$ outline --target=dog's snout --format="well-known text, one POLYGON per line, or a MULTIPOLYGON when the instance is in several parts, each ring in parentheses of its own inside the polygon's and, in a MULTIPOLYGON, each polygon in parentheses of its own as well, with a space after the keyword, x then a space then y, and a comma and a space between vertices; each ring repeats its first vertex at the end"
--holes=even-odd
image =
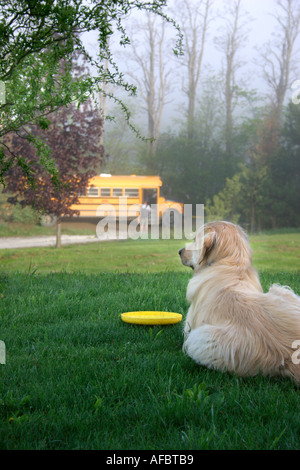
POLYGON ((183 248, 179 250, 178 254, 181 255, 181 253, 183 250, 183 248))

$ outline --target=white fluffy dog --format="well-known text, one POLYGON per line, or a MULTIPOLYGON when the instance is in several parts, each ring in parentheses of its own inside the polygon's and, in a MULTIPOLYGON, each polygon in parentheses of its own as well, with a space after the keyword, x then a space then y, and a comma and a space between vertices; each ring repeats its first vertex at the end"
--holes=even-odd
POLYGON ((287 375, 300 384, 300 365, 296 353, 300 346, 300 298, 290 288, 272 285, 268 293, 263 293, 257 272, 252 265, 252 255, 247 236, 241 228, 231 223, 222 221, 205 224, 195 238, 193 243, 179 251, 182 263, 193 268, 194 274, 188 285, 187 298, 190 304, 185 323, 184 351, 199 364, 215 369, 232 372, 242 376, 251 376, 261 373, 265 375, 287 375))

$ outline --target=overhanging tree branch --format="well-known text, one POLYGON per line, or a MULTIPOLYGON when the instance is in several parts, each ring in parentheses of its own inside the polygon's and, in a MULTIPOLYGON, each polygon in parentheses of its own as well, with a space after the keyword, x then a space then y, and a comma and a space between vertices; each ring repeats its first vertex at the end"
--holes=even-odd
MULTIPOLYGON (((134 87, 125 81, 107 47, 108 38, 116 31, 121 33, 121 45, 129 44, 123 21, 131 10, 136 9, 154 13, 175 27, 177 38, 175 52, 180 53, 181 37, 176 23, 163 12, 166 0, 143 1, 135 0, 114 0, 92 0, 88 3, 83 0, 46 0, 42 2, 27 0, 0 0, 0 81, 5 81, 7 92, 7 105, 0 107, 0 148, 2 137, 10 131, 32 122, 38 122, 38 117, 49 110, 51 112, 58 107, 66 105, 76 100, 82 102, 97 89, 103 80, 117 86, 121 87, 127 92, 134 93, 134 87), (60 71, 59 66, 61 59, 70 63, 76 50, 81 52, 89 61, 90 66, 96 66, 98 78, 85 79, 78 77, 76 81, 69 71, 60 71), (99 49, 98 62, 90 57, 78 33, 97 31, 99 49), (106 72, 102 64, 103 58, 108 58, 109 68, 106 72)), ((0 170, 0 180, 4 182, 6 164, 0 170)))

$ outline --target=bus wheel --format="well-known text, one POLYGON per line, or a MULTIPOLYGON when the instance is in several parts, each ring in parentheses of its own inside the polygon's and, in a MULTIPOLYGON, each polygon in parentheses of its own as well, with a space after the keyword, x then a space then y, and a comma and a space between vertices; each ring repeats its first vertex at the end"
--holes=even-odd
POLYGON ((40 220, 40 224, 43 226, 50 227, 54 226, 57 222, 57 216, 50 214, 45 214, 41 216, 40 220))

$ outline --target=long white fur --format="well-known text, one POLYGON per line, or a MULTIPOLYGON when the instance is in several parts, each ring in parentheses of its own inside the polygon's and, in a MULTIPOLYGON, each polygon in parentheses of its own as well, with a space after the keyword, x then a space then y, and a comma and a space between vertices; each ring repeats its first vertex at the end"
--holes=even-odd
POLYGON ((300 298, 288 287, 274 284, 267 293, 263 293, 257 272, 252 265, 252 253, 246 235, 241 228, 228 222, 221 221, 204 225, 204 239, 200 240, 196 238, 193 249, 183 249, 180 254, 183 264, 194 268, 194 274, 188 285, 187 298, 190 304, 185 323, 184 332, 185 338, 183 349, 196 362, 210 368, 232 372, 242 376, 255 375, 259 373, 266 375, 287 375, 300 384, 300 364, 295 364, 292 359, 294 351, 293 343, 300 340, 300 298))

